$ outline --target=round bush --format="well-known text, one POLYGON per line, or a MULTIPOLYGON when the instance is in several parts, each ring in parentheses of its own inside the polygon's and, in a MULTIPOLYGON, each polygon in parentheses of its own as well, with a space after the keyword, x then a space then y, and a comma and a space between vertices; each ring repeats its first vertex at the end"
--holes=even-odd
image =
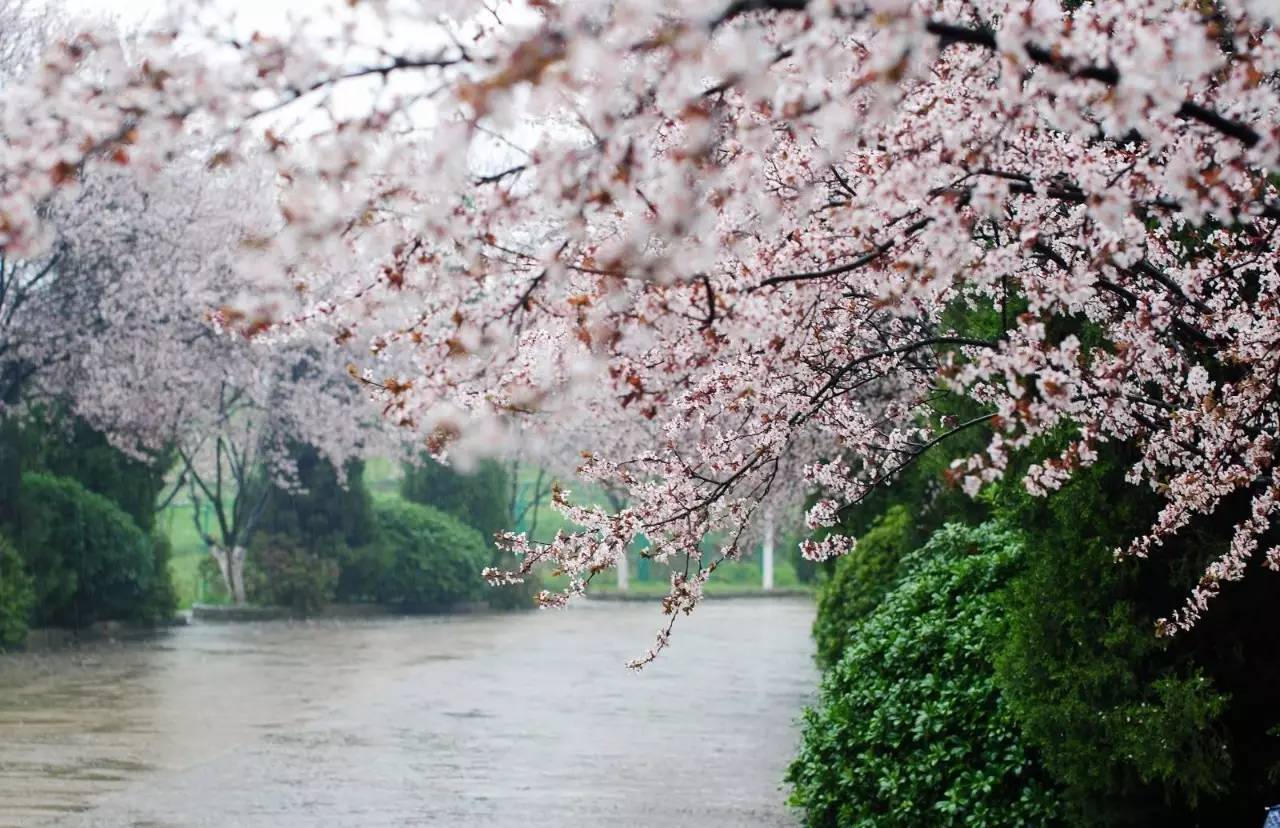
POLYGON ((390 568, 378 583, 378 599, 384 602, 398 604, 406 609, 416 611, 442 610, 459 603, 483 598, 485 586, 480 574, 490 559, 490 552, 479 532, 437 509, 397 499, 389 499, 375 503, 375 537, 369 557, 375 560, 390 561, 390 568))
POLYGON ((82 626, 103 619, 153 621, 172 611, 172 591, 167 568, 157 566, 157 552, 151 540, 113 501, 89 491, 70 478, 30 473, 23 475, 18 530, 14 540, 34 581, 37 603, 34 620, 41 625, 82 626))
POLYGON ((316 554, 306 549, 298 539, 292 536, 279 534, 258 534, 250 546, 248 564, 256 577, 249 578, 249 597, 255 603, 288 607, 300 614, 312 614, 320 611, 333 598, 339 574, 337 561, 316 554))
POLYGON ((1020 551, 1012 535, 988 525, 975 528, 951 525, 937 531, 925 546, 902 562, 909 572, 866 619, 851 628, 845 653, 823 680, 818 707, 805 712, 801 751, 788 772, 793 803, 802 807, 809 826, 980 826, 1053 824, 1059 811, 1057 794, 1023 744, 993 678, 993 655, 1004 633, 999 594, 1016 567, 1020 551))

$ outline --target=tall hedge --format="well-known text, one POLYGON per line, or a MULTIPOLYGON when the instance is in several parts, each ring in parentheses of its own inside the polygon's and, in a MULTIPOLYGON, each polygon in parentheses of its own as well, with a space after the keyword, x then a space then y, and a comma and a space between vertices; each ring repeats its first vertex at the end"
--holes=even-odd
POLYGON ((34 616, 35 623, 76 627, 107 619, 142 621, 159 620, 173 612, 173 592, 167 565, 167 548, 157 546, 118 505, 69 478, 29 473, 23 475, 15 542, 32 577, 37 601, 34 616))
MULTIPOLYGON (((1073 823, 1090 826, 1237 824, 1280 795, 1266 769, 1278 756, 1273 737, 1270 752, 1232 756, 1232 741, 1251 740, 1277 725, 1276 635, 1268 649, 1247 648, 1247 625, 1216 637, 1212 626, 1220 614, 1234 611, 1243 595, 1234 589, 1220 599, 1204 628, 1169 641, 1154 634, 1154 618, 1183 600, 1186 588, 1172 583, 1161 567, 1193 556, 1200 546, 1209 554, 1228 541, 1188 530, 1166 543, 1153 561, 1116 560, 1113 552, 1150 525, 1160 504, 1153 494, 1123 482, 1130 459, 1105 448, 1100 462, 1079 471, 1050 497, 1031 497, 1015 478, 995 489, 995 503, 1004 521, 1025 533, 1026 565, 1005 602, 1010 632, 997 660, 997 677, 1029 743, 1037 747, 1046 766, 1065 787, 1073 823), (1232 651, 1248 661, 1247 677, 1233 684, 1214 679, 1213 667, 1232 651), (1242 718, 1233 735, 1224 720, 1229 706, 1236 706, 1242 718)), ((1262 617, 1275 600, 1274 593, 1254 603, 1254 618, 1262 617)))
POLYGON ((345 479, 341 481, 334 466, 315 447, 296 442, 290 446, 290 455, 296 467, 298 488, 293 490, 274 487, 270 490, 257 526, 259 533, 292 536, 296 545, 311 553, 317 553, 327 557, 339 557, 344 547, 360 546, 370 540, 373 530, 372 502, 364 483, 364 461, 350 461, 343 470, 345 479))
POLYGON ((416 463, 406 464, 401 484, 401 495, 406 500, 432 507, 450 515, 477 530, 487 544, 492 543, 494 533, 511 530, 513 523, 509 507, 509 478, 503 466, 494 461, 484 461, 471 473, 463 474, 423 454, 416 463))
POLYGON ((942 528, 906 563, 911 570, 867 618, 850 629, 848 648, 823 680, 818 706, 805 711, 801 751, 788 772, 793 803, 801 807, 808 826, 1028 826, 1056 824, 1060 811, 1058 795, 1024 742, 995 682, 993 659, 1005 632, 1001 593, 1018 566, 1021 553, 1015 536, 989 523, 975 528, 953 525, 942 528))
POLYGON ((172 455, 163 455, 146 460, 130 456, 113 445, 104 434, 77 417, 56 409, 41 411, 25 424, 26 454, 23 470, 71 478, 115 503, 145 532, 155 529, 156 501, 165 487, 166 472, 171 464, 172 455))

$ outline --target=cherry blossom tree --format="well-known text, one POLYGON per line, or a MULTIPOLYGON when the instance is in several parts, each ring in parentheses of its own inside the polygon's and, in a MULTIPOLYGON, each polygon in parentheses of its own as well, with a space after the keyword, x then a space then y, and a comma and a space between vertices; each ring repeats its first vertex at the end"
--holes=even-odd
POLYGON ((176 431, 175 443, 180 463, 172 491, 185 489, 193 508, 194 525, 218 567, 229 595, 237 604, 246 601, 244 573, 248 546, 273 487, 298 487, 291 444, 313 445, 340 474, 350 459, 387 446, 358 387, 332 359, 333 352, 303 342, 266 348, 248 343, 235 343, 242 349, 236 360, 221 352, 217 371, 204 370, 201 375, 205 390, 191 414, 176 431), (210 507, 212 522, 204 521, 205 503, 210 507))
MULTIPOLYGON (((659 559, 683 554, 695 567, 675 574, 664 608, 674 618, 693 609, 717 561, 741 554, 741 533, 773 491, 799 480, 826 493, 807 514, 811 527, 825 526, 932 447, 982 423, 995 434, 987 450, 954 467, 955 482, 972 492, 1003 475, 1010 457, 1061 437, 1067 448, 1041 457, 1024 479, 1031 492, 1050 492, 1112 440, 1140 447, 1130 480, 1159 490, 1168 503, 1148 532, 1118 554, 1148 556, 1169 536, 1242 497, 1251 504, 1230 545, 1161 630, 1191 626, 1225 581, 1240 578, 1253 555, 1280 568, 1272 537, 1280 319, 1274 234, 1280 214, 1274 177, 1280 150, 1280 38, 1271 1, 1131 0, 1065 6, 1053 0, 735 0, 721 7, 678 0, 501 4, 367 0, 303 20, 283 35, 240 32, 208 8, 190 10, 132 54, 92 34, 69 41, 0 103, 0 242, 7 255, 29 255, 49 244, 40 209, 84 167, 115 162, 157 168, 201 134, 208 169, 265 163, 280 183, 274 227, 240 251, 236 271, 260 279, 241 305, 246 334, 306 327, 368 348, 361 374, 392 419, 443 452, 490 450, 515 419, 605 423, 618 440, 583 457, 580 474, 626 491, 626 507, 612 512, 557 500, 582 530, 544 545, 509 537, 524 565, 501 582, 548 561, 571 578, 569 588, 542 600, 563 604, 644 535, 659 559), (960 396, 983 412, 958 423, 934 415, 939 402, 960 396), (710 560, 697 550, 711 532, 726 539, 710 560)), ((804 548, 815 559, 848 551, 852 541, 834 535, 804 548)), ((668 643, 665 628, 642 664, 668 643)))
MULTIPOLYGON (((311 444, 338 466, 374 442, 367 402, 345 368, 343 353, 309 331, 292 330, 273 346, 253 344, 228 327, 229 301, 247 285, 236 273, 234 250, 246 238, 248 226, 260 233, 275 221, 270 172, 243 165, 211 175, 191 145, 174 148, 164 168, 137 167, 118 156, 105 165, 83 165, 74 172, 78 186, 60 189, 39 208, 51 243, 36 256, 0 256, 0 386, 6 417, 19 416, 23 407, 42 400, 58 400, 128 453, 148 459, 175 451, 181 463, 172 489, 157 509, 186 489, 200 517, 207 502, 216 521, 210 526, 196 524, 236 601, 243 601, 245 548, 272 485, 293 485, 287 442, 311 444)), ((22 7, 4 8, 18 19, 22 7)))
MULTIPOLYGON (((78 330, 67 336, 72 354, 63 370, 47 372, 46 384, 72 396, 77 412, 127 450, 142 453, 172 449, 180 462, 169 497, 184 489, 193 507, 193 519, 235 602, 243 603, 246 551, 271 488, 296 486, 290 443, 312 446, 341 473, 350 459, 366 451, 389 448, 376 415, 346 367, 347 354, 310 328, 279 332, 272 342, 250 342, 230 326, 239 319, 226 302, 247 287, 235 270, 233 252, 252 226, 259 232, 271 223, 271 189, 245 168, 203 179, 180 159, 160 173, 139 178, 128 166, 79 187, 74 225, 93 242, 97 256, 68 254, 82 266, 62 277, 83 292, 93 285, 95 329, 85 331, 85 313, 71 317, 78 330), (107 193, 92 200, 82 196, 95 190, 107 193), (203 519, 206 503, 213 518, 208 526, 203 519)), ((47 334, 51 329, 46 319, 37 329, 47 334)))

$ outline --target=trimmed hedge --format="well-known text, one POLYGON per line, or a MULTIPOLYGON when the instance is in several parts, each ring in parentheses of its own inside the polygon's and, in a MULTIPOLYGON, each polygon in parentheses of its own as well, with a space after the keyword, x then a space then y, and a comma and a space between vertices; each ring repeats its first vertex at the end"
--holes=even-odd
POLYGON ((805 711, 801 751, 788 772, 793 804, 801 806, 808 826, 1031 826, 1057 823, 1061 811, 1057 792, 1025 745, 994 680, 993 659, 1006 630, 999 595, 1018 567, 1021 551, 1014 535, 988 524, 975 528, 949 525, 936 532, 927 544, 902 563, 909 572, 865 620, 852 626, 844 654, 823 680, 818 707, 805 711))
POLYGON ((1255 637, 1249 632, 1275 602, 1275 584, 1258 577, 1259 587, 1234 585, 1198 630, 1170 641, 1154 635, 1154 618, 1184 600, 1185 590, 1159 569, 1198 554, 1217 554, 1226 541, 1189 528, 1167 542, 1155 561, 1116 560, 1114 550, 1147 529, 1160 507, 1152 493, 1123 482, 1131 460, 1105 449, 1099 462, 1079 471, 1051 497, 1031 497, 1015 476, 994 489, 998 512, 1006 525, 1024 527, 1024 567, 1005 600, 1009 634, 996 660, 996 677, 1027 741, 1067 792, 1072 823, 1090 826, 1136 826, 1196 823, 1239 824, 1275 799, 1278 746, 1265 732, 1276 726, 1276 677, 1280 674, 1275 633, 1263 625, 1255 637), (1226 636, 1213 628, 1232 612, 1240 615, 1226 636), (1224 675, 1223 660, 1239 666, 1224 675))
MULTIPOLYGON (((474 471, 464 475, 422 453, 417 462, 404 464, 400 492, 402 499, 434 508, 477 530, 489 551, 489 557, 485 565, 507 570, 518 568, 519 562, 513 555, 500 549, 494 539, 497 533, 514 529, 514 520, 509 508, 511 482, 504 467, 494 460, 482 461, 474 471)), ((495 608, 504 609, 531 608, 535 605, 534 596, 541 588, 539 578, 532 574, 522 584, 484 590, 482 598, 495 608)))

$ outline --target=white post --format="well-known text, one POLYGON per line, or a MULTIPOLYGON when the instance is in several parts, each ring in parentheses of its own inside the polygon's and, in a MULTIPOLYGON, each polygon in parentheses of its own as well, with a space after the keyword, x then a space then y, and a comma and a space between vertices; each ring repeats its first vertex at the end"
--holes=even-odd
POLYGON ((763 559, 762 588, 766 591, 772 590, 774 586, 774 524, 773 513, 771 509, 767 509, 764 518, 764 532, 762 553, 763 559))
POLYGON ((620 556, 616 569, 617 577, 617 591, 624 592, 628 591, 629 587, 628 556, 625 553, 620 556))

